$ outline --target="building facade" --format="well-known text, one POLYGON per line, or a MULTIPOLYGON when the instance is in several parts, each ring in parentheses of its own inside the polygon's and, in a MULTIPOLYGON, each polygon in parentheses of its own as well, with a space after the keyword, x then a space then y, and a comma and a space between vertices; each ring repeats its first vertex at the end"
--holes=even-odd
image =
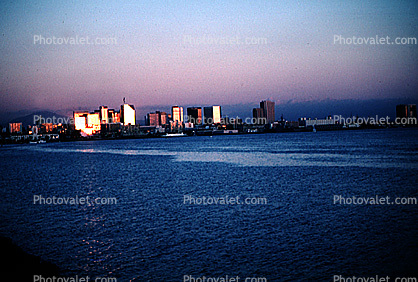
POLYGON ((163 126, 167 125, 167 120, 168 122, 167 115, 165 112, 155 111, 157 112, 148 113, 146 116, 146 125, 149 126, 163 126))
POLYGON ((9 133, 12 134, 17 134, 22 133, 22 123, 9 123, 9 133))
POLYGON ((100 132, 101 126, 100 113, 96 112, 92 113, 86 112, 75 112, 73 113, 75 128, 75 130, 80 130, 82 135, 82 136, 86 136, 94 134, 100 132))
POLYGON ((108 107, 106 106, 101 106, 99 107, 100 115, 100 120, 102 124, 106 124, 109 123, 108 107))
POLYGON ((260 109, 264 110, 263 111, 263 113, 267 123, 273 123, 275 120, 275 103, 271 101, 265 100, 260 102, 260 109))
POLYGON ((263 125, 267 123, 266 116, 265 118, 263 109, 259 108, 254 108, 253 111, 253 123, 259 125, 263 125))
POLYGON ((221 121, 222 114, 221 113, 221 106, 212 106, 208 107, 204 107, 204 124, 219 124, 221 121))
POLYGON ((136 123, 136 112, 134 107, 135 106, 124 103, 126 104, 121 105, 121 112, 120 110, 121 118, 121 123, 126 126, 127 125, 135 125, 136 123))
POLYGON ((181 124, 184 122, 184 118, 183 107, 175 106, 173 106, 172 109, 172 120, 174 123, 181 124))
POLYGON ((200 107, 189 107, 188 109, 187 107, 187 112, 188 122, 189 122, 195 125, 200 125, 202 122, 202 108, 200 107))

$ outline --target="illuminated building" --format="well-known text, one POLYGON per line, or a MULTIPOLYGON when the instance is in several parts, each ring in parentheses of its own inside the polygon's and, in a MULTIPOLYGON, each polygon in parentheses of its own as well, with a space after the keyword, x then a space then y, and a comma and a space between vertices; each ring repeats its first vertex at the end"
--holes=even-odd
POLYGON ((187 110, 188 122, 198 125, 202 123, 202 108, 200 107, 188 107, 187 110))
POLYGON ((146 117, 146 125, 149 126, 163 126, 167 124, 167 114, 164 112, 157 111, 154 113, 148 113, 146 117))
POLYGON ((172 109, 172 118, 173 122, 179 124, 179 125, 183 123, 183 107, 175 106, 173 106, 172 109))
POLYGON ((146 125, 149 126, 159 126, 160 124, 159 114, 157 113, 148 113, 146 119, 146 125))
POLYGON ((299 125, 307 127, 310 126, 319 126, 332 125, 336 124, 336 120, 329 116, 328 118, 324 119, 316 119, 318 118, 312 119, 300 118, 299 121, 299 125))
POLYGON ((13 134, 22 133, 22 123, 9 123, 9 130, 10 134, 13 134))
POLYGON ((168 123, 168 117, 166 112, 160 112, 160 125, 167 125, 168 123))
MULTIPOLYGON (((54 128, 54 124, 52 123, 44 123, 40 125, 40 132, 44 133, 48 133, 52 132, 54 128)), ((56 126, 55 127, 56 129, 56 126)))
POLYGON ((126 104, 121 105, 120 118, 120 122, 124 124, 122 125, 135 125, 136 121, 136 114, 134 106, 124 103, 126 104))
POLYGON ((171 117, 172 115, 172 119, 170 122, 170 129, 173 131, 177 131, 183 128, 183 107, 175 106, 172 107, 172 112, 171 117))
POLYGON ((120 123, 120 114, 119 112, 114 110, 115 109, 109 109, 108 112, 108 123, 120 123))
POLYGON ((204 107, 204 123, 207 124, 219 124, 221 121, 221 107, 219 106, 213 106, 209 107, 204 107))
POLYGON ((96 113, 80 112, 74 112, 74 116, 75 130, 80 130, 82 135, 85 136, 91 135, 100 132, 101 127, 100 114, 101 113, 94 112, 96 113))
POLYGON ((100 113, 100 119, 102 124, 106 124, 109 123, 108 107, 106 106, 101 106, 99 107, 100 113))

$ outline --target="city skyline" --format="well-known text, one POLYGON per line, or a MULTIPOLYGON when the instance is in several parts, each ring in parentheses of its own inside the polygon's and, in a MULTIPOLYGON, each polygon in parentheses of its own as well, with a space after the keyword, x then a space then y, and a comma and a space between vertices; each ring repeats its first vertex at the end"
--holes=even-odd
POLYGON ((360 0, 344 1, 322 0, 234 0, 74 1, 20 0, 0 3, 0 90, 1 204, 0 245, 5 255, 5 277, 15 281, 149 281, 218 282, 329 281, 340 282, 417 280, 418 189, 418 0, 360 0))
POLYGON ((74 4, 30 1, 26 3, 4 3, 1 8, 1 23, 4 28, 0 48, 3 52, 0 91, 1 95, 0 112, 36 109, 60 110, 81 107, 92 108, 99 99, 105 105, 117 104, 121 96, 130 97, 130 102, 138 107, 164 104, 168 105, 219 104, 249 103, 267 98, 279 105, 331 99, 345 100, 416 98, 417 88, 416 44, 402 45, 359 45, 334 43, 334 36, 351 37, 416 37, 416 3, 412 1, 401 2, 383 1, 379 3, 360 1, 339 4, 329 1, 319 3, 307 2, 298 3, 261 1, 252 3, 184 2, 165 4, 161 2, 142 4, 132 2, 100 4, 96 1, 74 4), (100 38, 116 40, 102 45, 47 44, 47 39, 54 37, 61 39, 100 38), (45 42, 35 41, 43 37, 45 42), (249 44, 244 43, 248 36, 249 44))

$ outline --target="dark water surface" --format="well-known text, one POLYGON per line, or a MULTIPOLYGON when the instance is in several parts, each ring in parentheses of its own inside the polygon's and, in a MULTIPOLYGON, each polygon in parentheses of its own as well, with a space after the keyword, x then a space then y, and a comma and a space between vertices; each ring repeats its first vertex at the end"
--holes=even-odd
POLYGON ((120 281, 182 281, 184 275, 219 277, 227 275, 245 277, 264 277, 271 281, 332 280, 333 275, 358 276, 388 275, 392 277, 414 275, 418 262, 418 205, 340 205, 333 202, 334 195, 365 197, 418 197, 418 129, 392 129, 383 130, 251 135, 81 142, 13 146, 1 148, 0 179, 0 235, 11 238, 26 251, 58 265, 69 276, 80 275, 116 277, 120 281), (192 205, 183 203, 184 195, 215 197, 266 198, 267 205, 192 205), (117 204, 61 205, 33 204, 34 195, 64 197, 117 198, 117 204))

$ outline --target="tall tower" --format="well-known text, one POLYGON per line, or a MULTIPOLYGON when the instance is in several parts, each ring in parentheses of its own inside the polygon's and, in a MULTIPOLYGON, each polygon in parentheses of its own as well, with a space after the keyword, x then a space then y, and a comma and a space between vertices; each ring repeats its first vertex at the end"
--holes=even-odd
POLYGON ((109 117, 108 112, 109 114, 108 107, 106 106, 101 106, 99 107, 100 113, 100 118, 101 124, 105 124, 109 123, 109 117))
POLYGON ((135 125, 136 123, 136 113, 134 105, 130 105, 125 103, 125 98, 123 98, 124 103, 125 104, 121 105, 120 118, 120 122, 124 124, 122 125, 135 125))
POLYGON ((217 124, 221 122, 221 106, 211 106, 209 107, 204 107, 204 123, 207 124, 217 124))
POLYGON ((183 107, 175 106, 173 106, 172 109, 172 119, 174 123, 182 124, 184 120, 183 119, 183 107))
POLYGON ((202 120, 202 111, 201 107, 188 107, 187 110, 188 122, 190 122, 197 125, 201 124, 202 120))
POLYGON ((271 101, 265 100, 260 102, 260 107, 263 111, 264 116, 266 119, 267 123, 273 123, 275 120, 275 103, 271 101))

